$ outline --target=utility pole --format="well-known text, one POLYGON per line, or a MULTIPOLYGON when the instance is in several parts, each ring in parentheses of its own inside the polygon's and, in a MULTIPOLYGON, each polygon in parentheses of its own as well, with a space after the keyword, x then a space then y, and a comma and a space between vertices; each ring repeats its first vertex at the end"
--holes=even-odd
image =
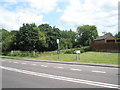
POLYGON ((59 54, 60 54, 60 50, 59 39, 57 39, 58 49, 57 54, 58 52, 58 61, 60 59, 59 54))

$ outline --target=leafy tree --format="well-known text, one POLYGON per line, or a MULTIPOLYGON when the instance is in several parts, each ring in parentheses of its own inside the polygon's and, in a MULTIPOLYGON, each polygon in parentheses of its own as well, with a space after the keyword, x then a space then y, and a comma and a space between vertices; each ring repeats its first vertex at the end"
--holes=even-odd
POLYGON ((5 40, 9 35, 10 32, 5 29, 0 29, 0 35, 1 33, 0 37, 1 35, 0 42, 5 40))
POLYGON ((89 45, 89 43, 93 41, 98 35, 97 28, 96 26, 84 25, 82 26, 77 27, 77 34, 78 32, 77 38, 78 44, 85 46, 89 45))
POLYGON ((73 44, 71 38, 67 39, 69 38, 61 38, 60 41, 61 42, 60 45, 61 49, 69 49, 73 48, 73 44))
POLYGON ((119 31, 116 35, 115 33, 115 36, 116 38, 120 38, 120 33, 119 31))
POLYGON ((59 28, 53 27, 52 27, 48 24, 42 24, 38 26, 41 32, 42 31, 44 34, 45 32, 46 41, 47 45, 45 46, 47 46, 46 50, 49 51, 56 50, 57 48, 57 44, 56 39, 59 39, 60 37, 60 32, 59 28))
POLYGON ((21 26, 19 31, 17 35, 17 36, 16 40, 17 38, 17 44, 20 50, 27 51, 32 51, 36 49, 39 51, 41 51, 41 48, 44 47, 46 37, 45 39, 45 37, 44 33, 40 32, 39 28, 36 28, 38 27, 34 24, 23 24, 22 28, 21 26))
POLYGON ((15 43, 16 35, 17 31, 13 31, 9 32, 7 30, 3 29, 2 30, 2 51, 9 51, 15 49, 15 45, 16 47, 15 43))
POLYGON ((62 31, 60 31, 61 37, 61 48, 64 49, 69 49, 74 47, 75 45, 75 37, 76 33, 70 29, 71 30, 66 31, 68 30, 62 31))
POLYGON ((108 32, 101 32, 105 35, 112 35, 112 33, 108 32))

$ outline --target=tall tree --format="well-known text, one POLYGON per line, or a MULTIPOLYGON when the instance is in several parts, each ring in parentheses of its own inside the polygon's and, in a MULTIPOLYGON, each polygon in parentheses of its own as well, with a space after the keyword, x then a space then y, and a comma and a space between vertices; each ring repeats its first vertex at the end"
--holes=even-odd
POLYGON ((40 51, 42 47, 45 47, 43 46, 45 43, 45 38, 46 40, 44 33, 40 32, 39 28, 36 28, 38 27, 34 24, 23 24, 22 28, 21 26, 20 29, 17 35, 17 44, 20 50, 27 51, 32 51, 36 49, 38 49, 40 51))
POLYGON ((45 32, 47 46, 46 50, 50 51, 58 49, 57 48, 57 44, 56 39, 59 39, 60 37, 60 32, 59 28, 53 27, 52 27, 48 24, 42 24, 38 26, 41 32, 42 31, 44 34, 45 32))
POLYGON ((61 42, 61 48, 64 49, 69 49, 74 47, 75 45, 75 39, 76 33, 70 29, 71 30, 67 30, 63 31, 65 30, 61 31, 60 32, 61 36, 61 40, 62 44, 61 42))
POLYGON ((1 33, 0 37, 1 35, 0 41, 3 41, 9 36, 10 32, 5 29, 0 29, 0 35, 1 33))
POLYGON ((82 26, 77 27, 77 31, 78 35, 77 38, 78 44, 85 46, 89 45, 89 43, 93 41, 98 35, 97 28, 96 26, 84 25, 82 26))
POLYGON ((116 35, 115 33, 115 36, 116 38, 120 38, 120 33, 119 31, 116 35))
POLYGON ((3 29, 2 30, 2 51, 10 51, 15 49, 16 47, 16 42, 15 44, 16 39, 16 35, 18 31, 14 31, 8 32, 7 30, 3 29))

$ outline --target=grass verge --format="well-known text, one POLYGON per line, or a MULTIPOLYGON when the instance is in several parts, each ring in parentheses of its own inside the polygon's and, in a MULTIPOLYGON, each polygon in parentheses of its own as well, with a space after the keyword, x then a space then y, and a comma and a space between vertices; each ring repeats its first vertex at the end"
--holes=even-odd
POLYGON ((29 58, 34 59, 50 60, 63 61, 74 62, 89 63, 98 63, 109 64, 113 64, 118 65, 119 64, 120 66, 120 61, 118 61, 119 59, 118 54, 120 53, 115 53, 101 52, 88 52, 82 53, 79 55, 80 59, 78 61, 76 58, 77 55, 75 54, 61 54, 60 53, 59 58, 58 60, 58 55, 56 54, 45 54, 48 52, 41 54, 37 57, 25 57, 11 56, 0 56, 1 58, 5 58, 20 59, 24 59, 22 58, 27 59, 25 58, 31 59, 29 58))

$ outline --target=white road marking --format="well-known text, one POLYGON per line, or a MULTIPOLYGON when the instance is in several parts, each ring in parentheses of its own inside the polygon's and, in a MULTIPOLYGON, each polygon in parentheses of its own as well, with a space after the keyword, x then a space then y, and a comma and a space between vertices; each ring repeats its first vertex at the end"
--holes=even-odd
POLYGON ((12 62, 15 63, 19 63, 17 62, 12 62))
POLYGON ((35 66, 37 64, 30 64, 35 66))
POLYGON ((0 61, 4 61, 6 60, 2 60, 0 61))
POLYGON ((52 63, 44 63, 47 64, 54 64, 52 63))
POLYGON ((42 77, 54 79, 59 80, 67 81, 75 83, 79 83, 91 85, 103 87, 111 88, 115 88, 120 89, 119 87, 120 85, 111 84, 107 83, 98 82, 86 80, 73 78, 66 77, 54 75, 42 73, 35 72, 26 70, 19 69, 8 67, 0 66, 0 68, 11 71, 22 73, 26 74, 31 75, 42 77))
POLYGON ((80 69, 71 68, 70 70, 79 71, 83 71, 80 69))
POLYGON ((63 69, 63 67, 54 67, 56 68, 63 69))
POLYGON ((107 73, 104 71, 93 71, 91 72, 100 73, 107 73))
POLYGON ((43 65, 40 66, 43 67, 47 67, 49 66, 43 65))
POLYGON ((8 61, 10 63, 13 61, 8 61))
POLYGON ((25 63, 20 63, 23 64, 27 64, 25 63))
POLYGON ((105 67, 93 66, 81 65, 68 65, 71 66, 75 67, 73 66, 78 67, 83 67, 88 68, 86 67, 90 68, 94 68, 105 69, 119 69, 117 68, 105 67))
POLYGON ((30 62, 28 61, 23 61, 26 62, 30 62))

